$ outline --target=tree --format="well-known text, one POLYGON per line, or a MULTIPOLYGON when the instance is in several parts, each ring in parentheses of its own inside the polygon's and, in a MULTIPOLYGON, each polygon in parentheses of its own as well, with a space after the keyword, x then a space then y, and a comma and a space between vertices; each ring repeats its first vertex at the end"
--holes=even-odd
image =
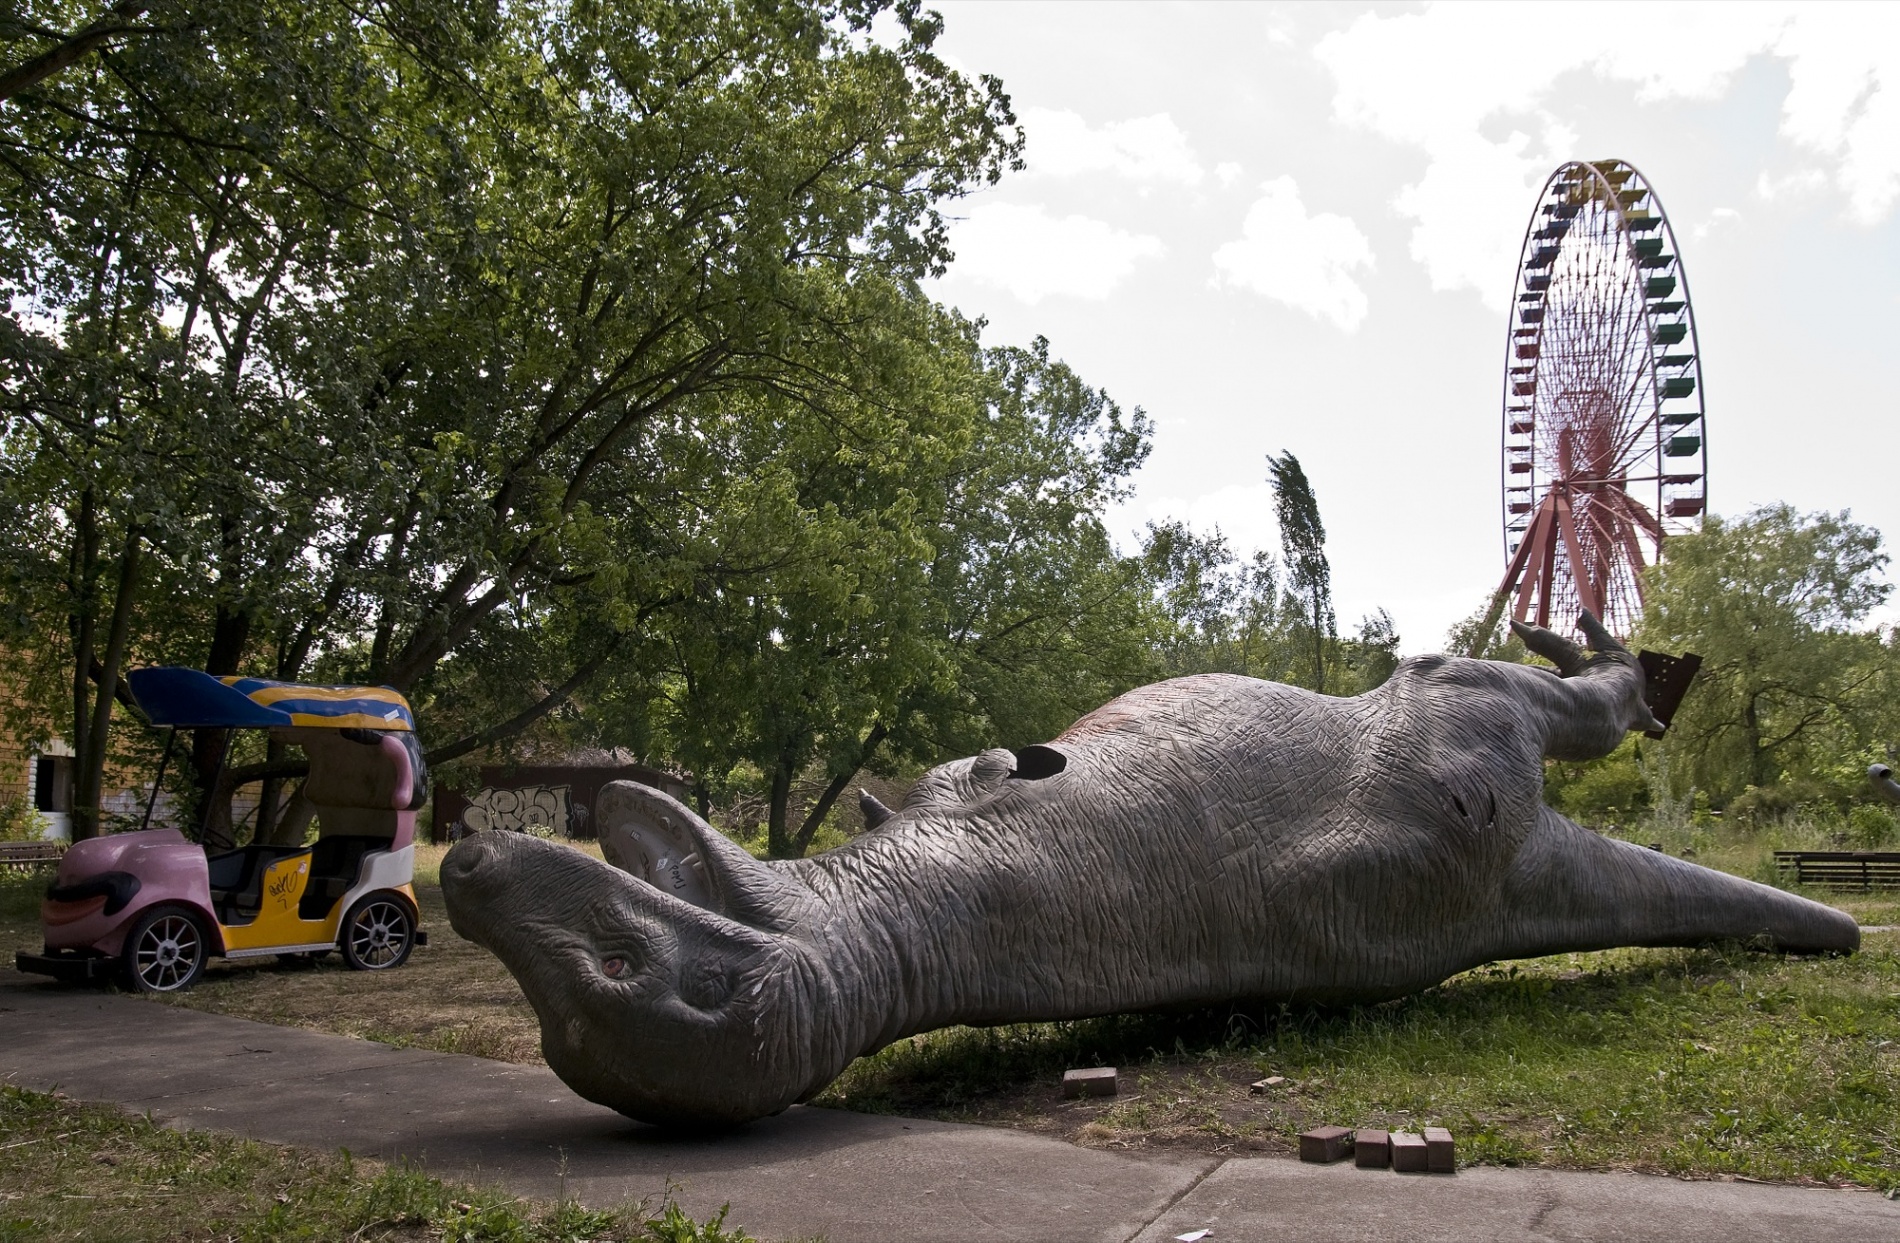
POLYGON ((1669 744, 1678 782, 1699 786, 1720 803, 1751 787, 1814 775, 1873 742, 1890 716, 1900 668, 1900 645, 1883 642, 1879 632, 1854 629, 1890 592, 1879 576, 1888 560, 1877 531, 1851 521, 1847 513, 1800 514, 1785 503, 1758 508, 1733 521, 1710 517, 1698 533, 1670 539, 1664 561, 1652 571, 1639 638, 1652 648, 1700 653, 1704 663, 1670 730, 1669 744))
POLYGON ((1277 458, 1269 455, 1268 461, 1290 592, 1300 600, 1311 651, 1314 690, 1324 693, 1326 667, 1338 633, 1330 593, 1330 566, 1324 550, 1325 533, 1314 494, 1297 458, 1290 451, 1277 458))
POLYGON ((1362 693, 1383 684, 1394 672, 1399 661, 1398 646, 1401 641, 1394 620, 1384 608, 1362 618, 1358 632, 1352 639, 1340 644, 1339 661, 1342 673, 1334 679, 1340 694, 1362 693))
POLYGON ((802 856, 836 801, 863 768, 935 761, 982 747, 1037 742, 1148 673, 1139 576, 1113 553, 1099 514, 1146 451, 1147 424, 1083 384, 1038 341, 1031 349, 978 350, 975 327, 909 293, 886 308, 887 324, 912 316, 927 321, 911 339, 937 342, 871 410, 836 408, 827 422, 783 415, 746 424, 772 433, 743 451, 758 467, 730 475, 733 501, 712 506, 705 536, 718 550, 703 562, 722 566, 656 622, 669 658, 642 677, 630 669, 620 715, 652 719, 673 755, 713 782, 742 762, 765 774, 768 850, 775 857, 802 856), (794 784, 815 769, 820 789, 800 815, 793 809, 794 784))
MULTIPOLYGON (((265 6, 232 4, 190 15, 165 5, 148 33, 124 46, 101 45, 87 61, 14 97, 0 148, 0 273, 12 309, 2 322, 5 407, 1 485, 31 538, 10 547, 10 572, 35 620, 18 652, 40 667, 40 683, 63 682, 75 762, 74 829, 82 837, 99 830, 98 796, 122 667, 136 648, 146 659, 175 650, 183 631, 210 632, 187 660, 234 673, 254 617, 295 606, 315 542, 338 524, 337 502, 382 474, 362 430, 365 402, 310 400, 313 389, 365 398, 375 387, 335 320, 338 269, 356 266, 350 245, 371 213, 354 195, 374 183, 387 211, 407 183, 396 141, 405 112, 391 106, 379 149, 364 119, 389 105, 386 77, 365 71, 397 36, 390 25, 364 28, 344 11, 264 13, 265 6)), ((194 759, 202 783, 214 771, 223 740, 201 730, 194 759)))
POLYGON ((0 38, 12 42, 27 38, 53 45, 0 72, 0 102, 11 98, 84 58, 91 51, 123 35, 148 32, 135 22, 150 6, 140 0, 119 0, 98 17, 70 33, 14 18, 0 22, 0 38))
POLYGON ((1443 650, 1447 653, 1476 658, 1496 660, 1511 663, 1523 663, 1529 653, 1513 630, 1499 627, 1502 611, 1494 595, 1491 602, 1450 628, 1445 638, 1443 650))
POLYGON ((1221 671, 1284 681, 1300 679, 1294 636, 1289 633, 1288 618, 1298 615, 1299 603, 1282 593, 1274 557, 1257 549, 1247 561, 1238 557, 1219 528, 1204 536, 1177 520, 1148 525, 1141 551, 1142 564, 1156 602, 1158 618, 1152 643, 1170 677, 1221 671))
POLYGON ((1397 666, 1399 637, 1390 615, 1382 608, 1363 619, 1356 637, 1329 645, 1320 677, 1314 673, 1308 603, 1280 586, 1273 556, 1257 549, 1247 561, 1238 558, 1219 529, 1199 536, 1184 523, 1171 521, 1148 526, 1140 558, 1158 609, 1151 642, 1169 675, 1227 672, 1317 688, 1317 684, 1330 685, 1336 695, 1360 694, 1382 684, 1397 666))
MULTIPOLYGON (((937 19, 900 4, 892 40, 869 38, 877 3, 736 8, 719 4, 489 6, 445 0, 403 6, 235 2, 153 14, 151 34, 94 48, 86 60, 14 97, 15 126, 0 141, 0 277, 10 294, 4 486, 32 541, 11 569, 30 599, 44 660, 70 671, 72 732, 96 778, 127 652, 232 672, 388 681, 456 727, 430 758, 464 755, 545 717, 719 567, 694 560, 710 547, 676 517, 737 468, 744 421, 872 409, 906 347, 881 317, 893 293, 948 262, 938 203, 1001 173, 1021 148, 999 84, 964 79, 933 54, 937 19)), ((268 754, 211 785, 223 739, 200 737, 191 771, 214 806, 239 779, 295 775, 296 767, 268 754)), ((50 30, 70 28, 68 7, 48 0, 27 19, 50 30)), ((75 813, 82 833, 98 823, 88 777, 75 813)))

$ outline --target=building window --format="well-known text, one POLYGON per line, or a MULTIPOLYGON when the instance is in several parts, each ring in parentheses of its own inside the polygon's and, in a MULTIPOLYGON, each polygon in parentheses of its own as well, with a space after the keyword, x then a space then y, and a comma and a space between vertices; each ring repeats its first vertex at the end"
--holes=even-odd
POLYGON ((70 810, 70 757, 42 755, 35 758, 33 788, 34 810, 45 813, 64 813, 70 810))

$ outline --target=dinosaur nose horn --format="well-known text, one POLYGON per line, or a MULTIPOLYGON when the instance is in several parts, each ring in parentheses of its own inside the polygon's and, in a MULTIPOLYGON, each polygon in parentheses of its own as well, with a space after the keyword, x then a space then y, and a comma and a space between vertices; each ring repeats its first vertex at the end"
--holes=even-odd
POLYGON ((501 871, 501 862, 519 843, 519 835, 505 832, 489 831, 471 834, 455 844, 444 857, 439 871, 445 886, 464 887, 479 883, 487 876, 491 876, 501 871))

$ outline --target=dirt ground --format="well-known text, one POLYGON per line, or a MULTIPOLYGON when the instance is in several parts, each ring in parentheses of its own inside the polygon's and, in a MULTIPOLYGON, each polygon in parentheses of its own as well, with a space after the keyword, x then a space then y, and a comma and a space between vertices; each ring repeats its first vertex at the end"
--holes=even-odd
MULTIPOLYGON (((418 846, 416 889, 429 944, 416 949, 403 967, 383 972, 352 972, 335 953, 319 963, 267 958, 230 962, 214 959, 197 986, 184 994, 153 1001, 281 1025, 299 1026, 402 1046, 414 1046, 514 1062, 540 1062, 538 1022, 515 981, 492 954, 456 935, 449 924, 436 874, 445 847, 418 846)), ((35 911, 16 900, 0 919, 0 949, 37 949, 40 934, 35 911)))

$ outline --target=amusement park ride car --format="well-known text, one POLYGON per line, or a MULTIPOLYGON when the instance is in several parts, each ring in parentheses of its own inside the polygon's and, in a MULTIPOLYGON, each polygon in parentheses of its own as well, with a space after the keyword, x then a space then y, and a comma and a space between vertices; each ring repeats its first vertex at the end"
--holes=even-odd
POLYGON ((195 984, 211 956, 324 955, 336 948, 354 970, 386 970, 402 965, 415 945, 424 944, 413 886, 415 811, 426 801, 427 777, 408 703, 389 688, 317 686, 211 675, 185 668, 147 668, 129 673, 130 690, 153 724, 180 727, 267 728, 277 740, 302 746, 310 762, 302 793, 316 806, 319 832, 314 844, 254 844, 216 853, 171 828, 145 829, 82 840, 66 851, 42 907, 45 951, 17 954, 18 969, 73 980, 116 978, 139 992, 176 992, 195 984))

